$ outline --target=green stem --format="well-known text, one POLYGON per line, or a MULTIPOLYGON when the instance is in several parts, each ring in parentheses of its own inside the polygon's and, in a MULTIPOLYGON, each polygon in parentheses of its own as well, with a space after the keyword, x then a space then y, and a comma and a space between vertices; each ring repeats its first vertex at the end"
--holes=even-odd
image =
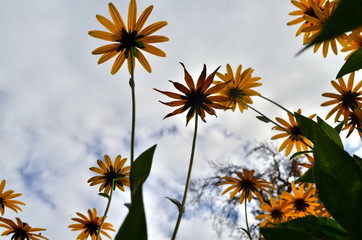
MULTIPOLYGON (((298 140, 307 146, 311 149, 313 149, 314 148, 307 143, 300 137, 294 134, 283 127, 279 124, 268 117, 254 108, 249 105, 245 103, 242 103, 247 106, 251 109, 267 119, 275 125, 291 135, 296 139, 298 140)), ((295 115, 293 114, 292 114, 293 116, 295 115)))
POLYGON ((102 220, 101 223, 99 227, 99 229, 97 233, 96 240, 98 240, 100 236, 101 231, 105 220, 107 216, 108 211, 110 206, 113 192, 114 186, 114 178, 111 185, 111 187, 110 194, 108 198, 107 197, 108 201, 102 220))
POLYGON ((244 201, 245 207, 245 218, 246 222, 247 230, 246 232, 250 240, 252 240, 252 237, 250 233, 250 230, 248 222, 248 218, 247 205, 247 201, 246 197, 244 201))
POLYGON ((189 186, 190 182, 192 169, 194 157, 195 148, 196 144, 197 131, 198 127, 198 114, 195 114, 195 125, 193 139, 191 153, 188 171, 185 187, 184 192, 183 199, 181 205, 181 206, 176 224, 174 230, 171 240, 175 240, 176 238, 177 233, 185 208, 186 200, 189 186))
POLYGON ((288 113, 292 115, 294 115, 293 113, 279 104, 272 100, 268 98, 263 96, 264 95, 257 95, 260 97, 272 103, 282 109, 288 113))
POLYGON ((136 114, 136 104, 135 91, 134 72, 134 57, 131 53, 130 58, 131 56, 131 77, 129 83, 131 88, 132 96, 132 118, 131 137, 130 152, 131 164, 131 168, 132 168, 134 160, 134 151, 135 133, 136 114))

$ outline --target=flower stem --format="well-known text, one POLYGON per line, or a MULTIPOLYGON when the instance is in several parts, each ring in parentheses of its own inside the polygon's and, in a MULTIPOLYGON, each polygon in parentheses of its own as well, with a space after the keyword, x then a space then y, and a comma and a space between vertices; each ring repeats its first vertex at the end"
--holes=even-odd
POLYGON ((132 168, 134 160, 134 151, 135 133, 136 114, 136 104, 135 91, 134 72, 134 57, 131 53, 130 58, 131 56, 131 77, 129 83, 131 88, 132 96, 132 120, 131 133, 130 156, 131 168, 132 168))
POLYGON ((257 95, 260 97, 268 101, 282 109, 288 113, 292 115, 294 115, 293 113, 279 104, 272 100, 268 98, 263 96, 264 95, 257 95))
POLYGON ((107 197, 108 201, 103 217, 97 233, 96 240, 98 240, 100 236, 101 231, 105 220, 107 216, 108 211, 110 206, 113 192, 114 186, 114 178, 111 184, 110 194, 108 198, 107 197))
POLYGON ((250 235, 250 230, 248 222, 248 218, 247 205, 247 199, 244 200, 245 208, 245 218, 246 222, 247 230, 246 232, 250 240, 252 240, 251 233, 250 235))
POLYGON ((196 144, 197 131, 198 127, 198 116, 199 115, 195 114, 195 123, 193 139, 191 153, 188 171, 185 187, 184 192, 183 199, 181 205, 181 209, 180 207, 179 213, 176 224, 174 230, 171 240, 175 240, 176 238, 177 233, 185 208, 186 200, 189 186, 190 182, 192 169, 194 157, 195 148, 196 144))

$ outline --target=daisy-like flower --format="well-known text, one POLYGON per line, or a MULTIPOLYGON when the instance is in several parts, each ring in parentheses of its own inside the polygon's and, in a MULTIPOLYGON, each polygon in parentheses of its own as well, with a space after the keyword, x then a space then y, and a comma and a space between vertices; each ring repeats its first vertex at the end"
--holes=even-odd
MULTIPOLYGON (((297 36, 304 32, 304 36, 303 43, 304 45, 308 44, 318 35, 324 24, 329 17, 333 11, 335 7, 335 1, 315 0, 292 0, 291 3, 296 6, 298 10, 291 12, 290 15, 297 16, 297 18, 287 23, 287 25, 293 25, 297 24, 302 23, 296 34, 297 36)), ((326 57, 328 53, 328 49, 330 44, 334 53, 337 54, 337 48, 336 39, 342 47, 346 47, 346 36, 347 35, 343 34, 335 38, 319 43, 314 46, 314 52, 316 52, 323 43, 323 48, 322 52, 324 57, 326 57)))
POLYGON ((0 184, 0 212, 1 216, 3 216, 5 211, 5 207, 9 208, 16 212, 21 211, 23 210, 17 205, 25 205, 25 203, 13 199, 22 195, 21 193, 15 193, 13 192, 15 191, 11 190, 4 191, 6 180, 2 180, 0 184))
POLYGON ((321 104, 321 106, 328 106, 338 104, 327 114, 326 119, 327 119, 336 113, 335 122, 338 122, 341 116, 345 117, 344 118, 344 122, 346 123, 349 117, 350 113, 357 109, 361 109, 362 105, 362 95, 361 97, 362 91, 361 89, 362 85, 362 80, 354 87, 354 78, 355 74, 354 72, 349 75, 347 86, 343 78, 338 78, 338 83, 335 81, 331 81, 332 85, 338 92, 338 94, 334 93, 323 93, 322 96, 327 97, 332 99, 321 104))
MULTIPOLYGON (((99 217, 97 216, 97 212, 95 208, 93 208, 92 212, 89 208, 88 212, 89 218, 82 214, 78 212, 76 214, 81 218, 72 218, 72 220, 77 222, 79 223, 69 225, 68 227, 73 231, 83 231, 77 236, 77 240, 86 240, 90 235, 91 239, 91 240, 95 240, 102 221, 103 217, 99 217)), ((113 225, 107 222, 104 222, 102 227, 101 234, 111 239, 111 236, 104 230, 116 231, 113 229, 113 225)), ((101 240, 101 236, 98 238, 101 240)))
POLYGON ((91 167, 90 170, 96 173, 100 174, 100 176, 95 176, 89 179, 88 182, 91 186, 101 184, 99 188, 100 193, 104 189, 104 193, 108 194, 111 189, 113 181, 114 183, 114 189, 116 187, 122 191, 126 191, 125 190, 124 186, 130 187, 129 177, 130 173, 130 166, 123 167, 127 159, 123 158, 119 155, 116 158, 113 163, 109 156, 105 154, 104 161, 100 160, 96 160, 99 167, 91 167))
POLYGON ((293 218, 302 217, 306 216, 307 215, 316 215, 318 214, 314 211, 316 207, 320 206, 319 199, 315 196, 316 192, 316 188, 315 188, 313 183, 305 184, 304 183, 300 184, 298 188, 297 189, 294 182, 292 182, 291 185, 292 189, 292 193, 287 193, 289 192, 283 191, 282 194, 278 196, 288 202, 286 203, 292 207, 294 211, 292 215, 293 218))
POLYGON ((250 202, 253 194, 258 198, 261 203, 265 201, 259 191, 264 191, 270 194, 270 192, 266 189, 275 189, 270 182, 258 177, 254 177, 255 170, 248 171, 247 169, 243 169, 243 173, 239 172, 235 172, 238 178, 232 177, 221 177, 227 181, 217 184, 219 185, 232 184, 228 187, 222 192, 222 195, 232 190, 231 195, 230 193, 230 198, 234 198, 237 193, 241 192, 240 199, 240 205, 246 198, 250 202))
POLYGON ((33 233, 36 232, 43 231, 47 229, 41 228, 34 228, 30 227, 27 223, 23 222, 22 221, 21 219, 16 217, 16 223, 13 221, 9 219, 4 218, 0 218, 0 227, 3 227, 7 229, 7 230, 2 233, 1 236, 5 236, 10 235, 12 240, 35 240, 44 239, 48 240, 49 239, 39 234, 33 233))
MULTIPOLYGON (((276 119, 282 126, 283 127, 276 126, 271 129, 281 131, 284 133, 280 133, 272 137, 271 139, 276 139, 288 137, 284 141, 279 148, 279 152, 286 148, 285 155, 288 156, 292 150, 294 145, 298 152, 304 150, 302 151, 307 151, 308 149, 308 145, 312 147, 312 144, 302 133, 294 116, 290 113, 288 113, 288 116, 290 123, 280 118, 276 118, 276 119)), ((316 115, 314 114, 308 117, 310 118, 311 119, 316 115)), ((299 108, 297 112, 297 113, 301 114, 301 110, 299 108)))
POLYGON ((362 32, 359 30, 357 34, 354 32, 352 32, 349 36, 350 41, 348 42, 347 46, 340 50, 343 52, 350 52, 345 58, 346 61, 349 57, 351 55, 361 47, 362 47, 362 32))
POLYGON ((136 0, 130 0, 127 25, 126 26, 120 14, 116 8, 112 3, 109 3, 109 11, 113 21, 110 20, 100 15, 96 15, 97 20, 110 32, 94 30, 88 33, 93 37, 112 42, 114 43, 102 46, 94 50, 91 54, 98 55, 102 55, 97 63, 99 64, 103 63, 116 56, 116 59, 111 70, 111 74, 117 73, 127 58, 128 62, 128 68, 130 73, 134 71, 135 63, 134 58, 136 57, 140 63, 148 72, 152 71, 149 63, 143 54, 140 50, 162 57, 167 56, 163 51, 156 47, 151 45, 151 43, 155 43, 164 42, 170 40, 166 37, 152 34, 168 24, 166 21, 160 21, 143 28, 145 23, 152 11, 153 6, 147 7, 136 21, 137 17, 137 11, 136 0))
POLYGON ((362 125, 362 109, 355 109, 354 111, 349 114, 348 120, 345 125, 343 129, 344 130, 350 129, 349 130, 347 136, 348 138, 352 132, 356 129, 357 129, 360 136, 362 139, 362 129, 361 131, 362 125))
POLYGON ((261 219, 266 218, 261 222, 260 227, 270 227, 274 226, 272 224, 285 222, 293 211, 288 205, 286 201, 279 198, 275 199, 272 197, 270 197, 270 203, 264 202, 260 207, 263 211, 267 212, 267 213, 259 215, 254 218, 259 219, 261 219))
POLYGON ((164 118, 170 117, 184 112, 189 109, 186 118, 186 126, 195 114, 201 117, 201 118, 205 123, 205 112, 211 115, 216 115, 215 109, 226 109, 228 108, 220 104, 228 99, 223 96, 216 96, 214 95, 228 84, 226 83, 218 84, 211 87, 214 77, 219 68, 218 68, 212 73, 208 77, 206 74, 206 66, 205 64, 201 73, 195 86, 193 79, 186 69, 183 63, 181 63, 182 67, 184 68, 185 80, 187 87, 184 85, 177 82, 170 81, 182 94, 175 93, 171 92, 154 89, 155 90, 166 95, 167 96, 176 99, 176 101, 166 102, 159 101, 167 106, 176 107, 180 107, 171 113, 167 114, 164 118))
POLYGON ((309 169, 310 168, 314 165, 314 161, 315 162, 313 157, 307 154, 303 155, 306 157, 309 163, 301 163, 297 165, 299 165, 309 169))
POLYGON ((229 100, 221 104, 235 112, 237 105, 241 113, 249 107, 245 104, 252 104, 253 102, 250 96, 261 95, 251 88, 263 85, 257 81, 261 79, 260 77, 253 77, 251 76, 254 70, 250 67, 242 72, 242 65, 239 65, 234 75, 233 71, 230 65, 228 63, 226 66, 226 73, 222 74, 218 72, 215 74, 223 81, 215 81, 216 85, 217 84, 228 82, 228 84, 222 89, 219 92, 220 95, 225 97, 229 100))

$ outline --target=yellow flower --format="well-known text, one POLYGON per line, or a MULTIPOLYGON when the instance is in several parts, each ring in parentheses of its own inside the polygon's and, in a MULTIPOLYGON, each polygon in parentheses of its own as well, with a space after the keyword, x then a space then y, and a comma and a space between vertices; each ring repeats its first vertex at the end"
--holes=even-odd
MULTIPOLYGON (((88 218, 84 215, 78 212, 76 214, 81 218, 73 218, 71 219, 79 223, 69 225, 68 227, 73 231, 83 231, 78 235, 77 240, 85 240, 90 236, 92 240, 95 240, 103 217, 99 217, 97 216, 97 212, 95 208, 93 208, 92 212, 89 208, 88 212, 89 218, 88 218)), ((102 234, 111 239, 111 237, 108 233, 103 230, 105 230, 116 231, 113 229, 113 225, 107 222, 104 222, 102 227, 101 234, 102 234)), ((100 240, 103 238, 99 238, 100 240)))
POLYGON ((357 129, 360 136, 362 139, 362 109, 355 109, 354 111, 349 113, 349 116, 347 122, 346 122, 344 127, 343 130, 349 129, 349 131, 347 135, 348 138, 350 135, 354 130, 355 129, 357 129))
POLYGON ((303 217, 307 215, 318 215, 316 211, 315 213, 315 208, 320 206, 319 199, 315 196, 316 192, 316 189, 312 183, 306 184, 303 183, 299 185, 298 190, 296 187, 294 182, 291 183, 292 190, 292 194, 285 191, 284 190, 280 196, 279 194, 279 197, 287 201, 287 204, 291 206, 295 212, 292 214, 292 218, 303 217), (306 190, 305 188, 306 185, 306 190))
POLYGON ((135 67, 134 57, 136 57, 140 63, 148 72, 152 71, 149 63, 143 54, 140 50, 162 57, 167 56, 164 52, 158 48, 149 44, 153 43, 164 42, 170 40, 166 37, 152 34, 163 27, 167 25, 167 21, 160 21, 143 28, 145 23, 152 11, 153 6, 150 6, 145 9, 136 22, 137 11, 136 0, 130 0, 128 15, 128 25, 126 26, 121 16, 115 6, 111 3, 109 3, 109 11, 112 18, 113 22, 106 18, 100 15, 96 15, 97 20, 110 32, 94 30, 88 33, 93 37, 116 43, 114 43, 100 47, 94 50, 92 54, 97 55, 102 54, 97 64, 101 64, 118 55, 111 70, 111 74, 115 74, 121 68, 126 58, 128 61, 128 68, 130 73, 132 73, 135 67))
POLYGON ((235 111, 237 105, 241 113, 249 107, 245 104, 252 104, 253 102, 250 96, 261 95, 252 89, 251 88, 257 87, 263 84, 256 82, 262 78, 258 77, 253 77, 251 76, 254 70, 250 67, 242 72, 242 65, 239 65, 234 75, 233 71, 230 65, 228 63, 226 66, 227 73, 223 74, 217 72, 216 75, 223 81, 215 81, 216 84, 219 84, 223 82, 229 82, 224 88, 219 91, 220 96, 226 97, 229 100, 220 104, 235 111))
POLYGON ((4 218, 0 218, 0 227, 3 227, 7 229, 7 230, 0 235, 4 236, 12 234, 11 239, 18 240, 35 240, 44 239, 48 240, 49 239, 39 234, 36 234, 32 232, 37 232, 46 230, 47 229, 39 228, 34 228, 30 227, 27 223, 23 222, 18 218, 16 216, 16 223, 13 221, 9 219, 4 218))
POLYGON ((238 178, 230 177, 222 177, 221 179, 228 180, 217 185, 232 184, 222 192, 222 195, 232 190, 231 195, 230 193, 230 198, 234 198, 237 193, 241 192, 240 199, 240 205, 246 198, 250 202, 252 198, 252 193, 258 198, 260 202, 264 202, 262 195, 259 191, 264 191, 270 194, 270 192, 266 188, 275 189, 270 182, 258 177, 254 177, 255 170, 248 171, 247 169, 243 169, 243 173, 239 172, 235 172, 238 178))
POLYGON ((343 78, 338 78, 338 83, 335 81, 331 81, 333 87, 337 90, 339 94, 333 93, 323 93, 322 96, 327 97, 332 99, 321 104, 321 106, 327 106, 337 104, 327 115, 326 118, 327 119, 335 113, 336 113, 335 122, 338 122, 340 118, 343 114, 345 123, 346 123, 349 117, 350 113, 356 109, 360 109, 362 106, 362 90, 360 90, 362 86, 362 80, 355 86, 353 88, 354 82, 354 77, 355 75, 354 72, 349 75, 347 86, 343 78))
POLYGON ((346 46, 340 51, 345 52, 351 51, 345 58, 346 61, 349 57, 351 55, 361 47, 362 47, 362 32, 358 31, 358 35, 354 36, 355 34, 355 32, 352 32, 349 36, 349 38, 352 40, 348 42, 347 46, 346 46))
POLYGON ((119 155, 116 158, 113 163, 108 155, 104 155, 104 162, 100 160, 96 160, 99 167, 91 167, 90 170, 96 173, 100 174, 100 176, 95 176, 89 179, 87 183, 91 183, 90 186, 101 184, 99 188, 100 193, 104 188, 104 193, 108 194, 111 189, 113 181, 114 183, 114 190, 116 186, 122 191, 125 191, 124 186, 130 187, 129 177, 130 171, 130 166, 123 167, 127 159, 123 158, 119 155))
MULTIPOLYGON (((287 25, 293 25, 297 24, 302 23, 296 34, 297 36, 304 32, 303 44, 305 45, 309 43, 318 35, 324 24, 334 10, 335 6, 335 1, 315 0, 292 0, 291 3, 296 6, 298 10, 291 12, 290 15, 297 16, 297 18, 287 23, 287 25)), ((324 57, 326 57, 328 53, 329 44, 336 55, 337 51, 336 39, 342 47, 346 47, 346 36, 347 35, 343 34, 335 38, 325 41, 321 43, 315 44, 314 49, 315 53, 323 43, 323 48, 322 52, 324 57)))
POLYGON ((293 210, 289 207, 286 201, 279 198, 276 199, 276 200, 272 197, 270 197, 270 203, 264 202, 260 207, 263 211, 267 212, 266 214, 262 214, 255 217, 257 219, 259 219, 266 218, 261 222, 260 227, 273 227, 273 225, 271 224, 277 223, 281 223, 287 221, 288 219, 293 210))
POLYGON ((228 99, 222 96, 214 96, 220 89, 224 88, 227 83, 219 84, 215 85, 211 87, 213 80, 218 68, 212 73, 206 77, 206 65, 204 65, 203 70, 195 86, 193 79, 184 66, 181 62, 182 67, 184 68, 185 80, 187 87, 177 82, 170 81, 182 94, 175 93, 171 92, 154 89, 155 90, 177 100, 169 102, 160 102, 168 106, 175 107, 182 106, 172 112, 166 115, 165 118, 170 117, 174 115, 182 113, 189 109, 186 119, 187 119, 187 124, 192 118, 195 114, 200 116, 205 123, 205 112, 211 115, 217 116, 214 109, 224 109, 228 108, 220 104, 228 99))
POLYGON ((5 207, 9 208, 16 212, 21 211, 23 210, 17 205, 25 205, 25 203, 12 199, 23 195, 20 193, 14 193, 14 191, 12 190, 8 190, 4 192, 4 188, 6 183, 6 180, 2 180, 0 184, 0 212, 1 216, 3 216, 5 211, 5 207))
MULTIPOLYGON (((312 144, 302 133, 296 121, 294 115, 288 112, 288 116, 290 123, 280 118, 276 118, 277 121, 281 124, 283 128, 282 128, 278 126, 273 127, 273 130, 278 130, 283 132, 276 135, 271 138, 273 140, 275 139, 287 137, 287 139, 283 142, 279 148, 279 152, 283 150, 284 149, 286 149, 285 154, 287 156, 289 155, 293 148, 295 146, 298 152, 303 150, 305 151, 309 150, 307 144, 312 147, 312 144)), ((308 117, 310 118, 311 119, 316 115, 314 114, 308 117)), ((301 110, 299 108, 297 112, 297 113, 301 114, 301 110)))

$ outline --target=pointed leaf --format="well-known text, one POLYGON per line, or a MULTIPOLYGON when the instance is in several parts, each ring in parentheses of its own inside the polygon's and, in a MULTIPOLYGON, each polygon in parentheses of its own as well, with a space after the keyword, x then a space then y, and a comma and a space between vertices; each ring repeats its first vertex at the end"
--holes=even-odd
POLYGON ((107 194, 103 193, 99 193, 97 194, 108 199, 111 197, 107 194))
POLYGON ((183 213, 182 208, 182 204, 176 199, 168 197, 165 197, 168 199, 177 206, 179 212, 180 214, 182 210, 183 213))
POLYGON ((356 71, 362 68, 362 47, 361 47, 351 55, 349 57, 344 64, 338 73, 336 77, 337 78, 339 78, 345 75, 346 74, 356 71))
POLYGON ((331 139, 342 148, 343 148, 343 144, 341 139, 339 135, 339 132, 334 128, 329 125, 324 121, 321 118, 317 117, 317 121, 319 125, 330 138, 331 139))
POLYGON ((257 120, 258 118, 259 120, 264 122, 267 123, 271 122, 269 118, 262 116, 256 116, 257 120))
POLYGON ((300 155, 308 154, 309 153, 313 153, 313 151, 299 151, 301 152, 297 152, 292 155, 289 159, 289 160, 293 160, 295 158, 300 155))
POLYGON ((143 201, 142 186, 146 180, 150 172, 152 164, 153 156, 156 146, 156 144, 141 154, 134 162, 132 166, 130 175, 131 193, 131 204, 129 208, 129 211, 115 238, 117 240, 147 240, 147 230, 146 219, 143 201))
POLYGON ((300 182, 305 183, 315 183, 314 177, 313 174, 313 167, 309 169, 308 169, 306 173, 305 173, 299 178, 294 182, 298 183, 300 182))

